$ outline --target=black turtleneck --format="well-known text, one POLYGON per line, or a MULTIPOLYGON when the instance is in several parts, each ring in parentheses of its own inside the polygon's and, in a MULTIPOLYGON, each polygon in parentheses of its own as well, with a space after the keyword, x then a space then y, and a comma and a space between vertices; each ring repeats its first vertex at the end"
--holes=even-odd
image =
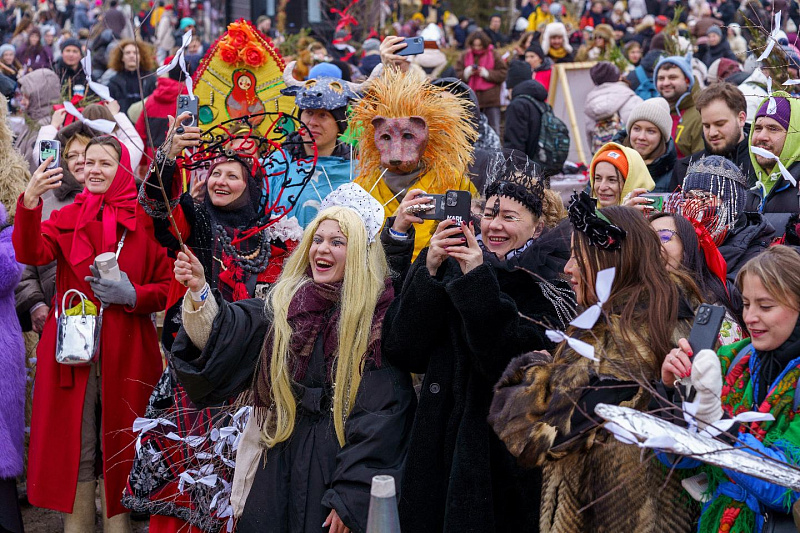
POLYGON ((760 367, 758 379, 758 397, 755 404, 760 405, 766 397, 768 389, 790 362, 794 359, 800 356, 800 320, 799 318, 790 336, 784 343, 775 350, 758 352, 758 357, 760 361, 760 367))

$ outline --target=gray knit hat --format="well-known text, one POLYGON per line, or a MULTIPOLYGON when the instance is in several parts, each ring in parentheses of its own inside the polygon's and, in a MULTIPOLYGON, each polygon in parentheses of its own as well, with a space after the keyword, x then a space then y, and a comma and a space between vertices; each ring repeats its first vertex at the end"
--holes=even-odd
POLYGON ((672 124, 672 119, 670 115, 670 110, 668 102, 663 97, 654 97, 640 103, 633 109, 629 115, 626 126, 629 135, 634 123, 640 120, 645 120, 650 122, 656 126, 661 132, 663 141, 666 143, 671 136, 672 124))
POLYGON ((11 44, 7 43, 3 43, 5 44, 0 45, 0 56, 6 52, 7 51, 12 51, 16 52, 15 46, 11 44))

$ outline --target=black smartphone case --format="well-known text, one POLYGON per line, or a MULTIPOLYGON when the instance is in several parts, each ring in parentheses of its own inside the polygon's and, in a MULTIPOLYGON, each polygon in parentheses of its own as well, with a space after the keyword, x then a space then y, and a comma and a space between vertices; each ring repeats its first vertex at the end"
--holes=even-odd
POLYGON ((694 354, 704 349, 714 349, 717 342, 718 336, 725 314, 725 308, 720 306, 705 304, 701 304, 698 308, 696 313, 694 322, 688 340, 694 354))

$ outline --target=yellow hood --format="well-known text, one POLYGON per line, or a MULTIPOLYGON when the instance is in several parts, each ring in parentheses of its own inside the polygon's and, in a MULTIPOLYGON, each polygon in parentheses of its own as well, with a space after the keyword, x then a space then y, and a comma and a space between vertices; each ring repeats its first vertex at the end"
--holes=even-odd
MULTIPOLYGON (((655 183, 651 176, 643 159, 640 154, 633 149, 613 142, 609 142, 601 147, 595 154, 598 154, 610 149, 615 149, 621 151, 627 159, 629 169, 620 195, 620 206, 625 196, 636 188, 643 188, 651 192, 655 187, 655 183)), ((593 159, 590 168, 590 177, 591 193, 592 197, 596 198, 594 187, 594 179, 595 159, 593 159)))

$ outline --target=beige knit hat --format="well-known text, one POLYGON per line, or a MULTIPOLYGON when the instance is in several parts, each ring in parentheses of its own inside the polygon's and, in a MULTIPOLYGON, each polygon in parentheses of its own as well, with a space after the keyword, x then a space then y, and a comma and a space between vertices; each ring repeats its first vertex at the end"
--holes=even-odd
POLYGON ((630 112, 626 126, 629 135, 634 123, 640 120, 645 120, 650 122, 656 126, 660 131, 662 135, 662 139, 665 143, 671 137, 672 123, 672 119, 670 115, 670 108, 668 103, 663 97, 656 97, 643 101, 630 112))

